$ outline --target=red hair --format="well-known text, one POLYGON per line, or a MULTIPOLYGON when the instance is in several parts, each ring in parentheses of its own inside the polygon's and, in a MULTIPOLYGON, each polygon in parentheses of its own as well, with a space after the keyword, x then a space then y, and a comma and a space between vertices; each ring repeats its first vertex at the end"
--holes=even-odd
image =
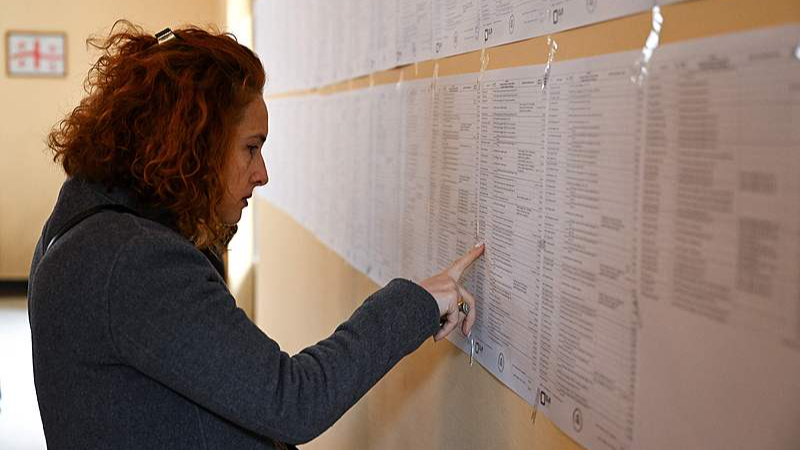
POLYGON ((225 244, 231 233, 216 211, 225 193, 224 166, 228 157, 234 130, 247 104, 262 93, 265 77, 263 66, 254 52, 238 43, 232 35, 191 27, 174 30, 174 38, 159 44, 155 37, 127 21, 117 21, 106 39, 89 38, 87 44, 101 51, 101 56, 90 70, 84 85, 87 95, 73 111, 55 127, 48 137, 48 146, 54 151, 54 161, 61 163, 67 175, 131 190, 142 202, 158 207, 165 207, 174 213, 179 231, 199 248, 218 248, 225 244))

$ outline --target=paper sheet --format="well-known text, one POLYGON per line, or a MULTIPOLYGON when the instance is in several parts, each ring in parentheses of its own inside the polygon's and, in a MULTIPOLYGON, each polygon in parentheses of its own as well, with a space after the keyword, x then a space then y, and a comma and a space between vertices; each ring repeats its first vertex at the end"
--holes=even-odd
POLYGON ((641 91, 630 80, 630 65, 636 56, 634 52, 597 57, 552 65, 548 86, 547 162, 544 191, 545 209, 541 327, 540 370, 543 407, 562 429, 569 429, 576 440, 591 448, 629 448, 633 433, 633 399, 636 366, 635 361, 634 297, 637 188, 638 169, 641 147, 639 128, 642 99, 641 91))
POLYGON ((480 5, 478 0, 442 0, 433 2, 433 46, 432 53, 435 58, 439 58, 481 49, 480 5))
POLYGON ((397 5, 397 57, 396 66, 430 59, 432 54, 432 0, 398 0, 397 5))
POLYGON ((462 254, 476 243, 476 213, 477 141, 478 133, 477 76, 473 74, 438 79, 435 85, 432 131, 432 143, 429 228, 430 232, 429 251, 430 263, 428 273, 436 273, 452 265, 454 255, 462 254))
POLYGON ((394 85, 384 85, 372 88, 370 93, 372 128, 370 145, 371 159, 371 185, 369 190, 371 203, 370 235, 372 240, 369 259, 373 271, 372 278, 382 284, 386 284, 400 272, 401 254, 403 171, 404 155, 401 151, 401 93, 394 85))
MULTIPOLYGON (((480 130, 478 172, 478 223, 479 239, 487 244, 486 256, 477 264, 473 289, 482 303, 473 333, 477 348, 477 359, 527 401, 533 404, 538 384, 538 353, 543 211, 542 194, 545 166, 545 151, 541 137, 545 134, 546 110, 545 93, 541 90, 543 66, 529 66, 506 71, 494 71, 484 74, 479 91, 480 130)), ((473 345, 463 340, 461 346, 473 345)))
POLYGON ((400 273, 405 278, 420 281, 430 276, 429 263, 430 216, 432 137, 433 101, 433 86, 430 78, 402 84, 401 90, 402 102, 401 151, 404 157, 402 192, 402 234, 401 238, 402 254, 400 273))
POLYGON ((637 447, 650 449, 685 448, 773 449, 794 448, 800 443, 800 251, 800 126, 800 61, 792 55, 800 39, 800 28, 790 27, 728 36, 663 47, 656 53, 647 89, 644 173, 639 287, 643 325, 640 331, 640 382, 637 392, 637 447), (667 429, 671 439, 663 439, 667 429))
POLYGON ((483 0, 481 4, 481 37, 486 47, 500 45, 525 39, 544 35, 645 11, 655 6, 654 0, 617 0, 613 1, 587 0, 483 0))

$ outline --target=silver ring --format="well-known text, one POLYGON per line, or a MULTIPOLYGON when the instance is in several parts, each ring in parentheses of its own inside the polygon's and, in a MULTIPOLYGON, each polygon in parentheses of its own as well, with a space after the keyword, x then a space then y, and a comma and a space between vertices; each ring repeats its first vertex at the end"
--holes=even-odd
POLYGON ((459 304, 459 311, 466 315, 468 315, 468 314, 470 310, 469 304, 463 301, 459 304))

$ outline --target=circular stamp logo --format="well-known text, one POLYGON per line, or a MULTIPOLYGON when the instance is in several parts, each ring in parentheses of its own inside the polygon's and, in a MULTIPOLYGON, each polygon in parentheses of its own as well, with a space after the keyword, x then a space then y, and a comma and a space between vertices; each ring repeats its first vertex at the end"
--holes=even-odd
POLYGON ((582 430, 584 422, 583 419, 581 410, 579 408, 575 408, 572 415, 572 424, 575 431, 579 432, 582 430))

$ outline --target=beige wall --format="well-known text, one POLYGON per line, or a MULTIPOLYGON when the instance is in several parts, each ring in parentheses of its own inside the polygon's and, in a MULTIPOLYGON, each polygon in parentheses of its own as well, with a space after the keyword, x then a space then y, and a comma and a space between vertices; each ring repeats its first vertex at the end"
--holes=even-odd
MULTIPOLYGON (((244 309, 250 318, 254 318, 253 304, 254 300, 254 248, 253 207, 243 210, 237 233, 230 243, 228 249, 228 285, 239 306, 244 309)), ((251 0, 226 0, 226 18, 227 30, 235 35, 240 43, 252 48, 252 13, 251 0)))
POLYGON ((126 18, 154 32, 168 26, 174 27, 180 24, 224 24, 226 0, 145 0, 123 1, 81 0, 4 0, 0 9, 0 32, 3 36, 2 63, 6 65, 5 34, 8 30, 45 31, 61 31, 67 34, 67 78, 8 78, 4 67, 0 72, 0 279, 26 279, 33 249, 43 224, 50 212, 63 178, 61 170, 54 165, 43 142, 49 129, 77 104, 83 93, 82 82, 94 57, 86 49, 84 42, 90 34, 107 32, 116 19, 126 18))
MULTIPOLYGON (((405 359, 330 430, 304 448, 311 449, 365 448, 387 450, 398 449, 513 449, 572 450, 582 448, 561 432, 543 414, 532 420, 533 408, 479 366, 470 367, 465 356, 450 343, 428 340, 418 351, 405 359)), ((322 244, 290 217, 260 199, 256 203, 256 237, 259 261, 256 273, 256 316, 258 325, 292 354, 328 336, 377 286, 322 244)), ((800 22, 800 8, 796 0, 699 0, 665 7, 662 43, 770 25, 800 22)), ((641 49, 650 30, 651 16, 647 13, 556 34, 559 60, 633 49, 641 49)), ((545 62, 548 48, 544 37, 489 50, 490 69, 545 62)), ((479 53, 473 53, 441 60, 439 76, 480 70, 479 53)), ((376 75, 373 79, 378 82, 400 78, 396 70, 376 75)), ((412 67, 403 74, 406 80, 415 77, 412 67)), ((420 64, 420 72, 431 71, 431 64, 420 64)), ((367 85, 366 79, 360 79, 354 86, 367 85)))

